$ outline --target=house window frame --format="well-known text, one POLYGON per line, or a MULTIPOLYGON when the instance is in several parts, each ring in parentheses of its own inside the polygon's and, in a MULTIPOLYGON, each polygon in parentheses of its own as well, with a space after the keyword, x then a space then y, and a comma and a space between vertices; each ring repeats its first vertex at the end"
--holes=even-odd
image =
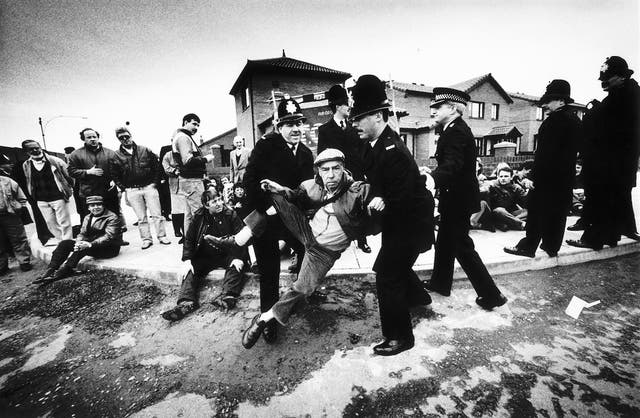
POLYGON ((542 107, 538 106, 536 107, 536 111, 535 120, 538 121, 543 121, 544 119, 544 110, 542 107))
POLYGON ((491 120, 495 121, 499 120, 500 106, 500 105, 496 103, 492 103, 491 106, 491 120))
POLYGON ((472 119, 484 119, 485 111, 485 103, 483 102, 470 101, 469 104, 469 118, 472 119), (478 105, 478 116, 474 116, 474 105, 478 105))
POLYGON ((244 111, 249 108, 250 104, 250 99, 249 88, 248 86, 243 89, 240 97, 241 101, 242 111, 244 111))

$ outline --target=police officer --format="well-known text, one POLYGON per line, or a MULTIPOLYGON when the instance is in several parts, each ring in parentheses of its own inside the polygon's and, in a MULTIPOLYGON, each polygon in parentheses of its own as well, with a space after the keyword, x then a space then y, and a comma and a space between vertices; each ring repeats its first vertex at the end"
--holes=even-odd
POLYGON ((374 75, 363 75, 357 81, 352 91, 354 102, 351 118, 360 138, 368 142, 363 151, 364 170, 371 187, 372 199, 368 206, 369 210, 382 212, 382 245, 373 267, 375 272, 381 324, 384 341, 373 348, 376 355, 390 356, 412 348, 414 344, 409 308, 418 305, 429 305, 432 300, 412 268, 419 254, 429 249, 433 243, 433 218, 434 200, 426 188, 415 161, 398 134, 388 125, 390 106, 386 96, 384 84, 374 75))
POLYGON ((574 101, 570 96, 570 84, 564 80, 552 80, 538 103, 548 112, 548 116, 542 123, 538 132, 538 143, 531 175, 534 185, 528 196, 528 214, 526 226, 526 236, 514 247, 505 247, 504 251, 511 254, 529 257, 534 257, 538 245, 552 257, 556 256, 562 244, 567 215, 572 201, 572 190, 575 177, 575 167, 578 144, 581 138, 581 120, 566 106, 574 101))
POLYGON ((430 106, 435 109, 435 122, 442 131, 438 141, 435 156, 439 166, 431 173, 436 187, 440 192, 439 208, 441 219, 435 249, 434 266, 431 279, 425 282, 425 288, 449 297, 451 291, 455 258, 459 262, 477 293, 476 303, 484 309, 489 310, 505 304, 507 300, 499 291, 475 249, 474 244, 468 233, 470 228, 469 217, 480 209, 479 188, 475 170, 477 154, 474 137, 470 129, 461 117, 470 98, 467 93, 449 88, 434 88, 435 99, 430 106))
MULTIPOLYGON (((363 165, 361 158, 362 149, 365 144, 359 137, 357 132, 349 122, 348 118, 350 110, 347 92, 341 85, 333 85, 327 93, 327 97, 330 108, 333 114, 332 118, 318 128, 318 155, 326 149, 331 148, 340 150, 345 156, 345 167, 351 174, 355 181, 361 181, 365 180, 364 176, 363 165)), ((368 244, 366 237, 362 237, 357 240, 358 246, 364 253, 370 253, 371 249, 368 244)))
MULTIPOLYGON (((286 96, 279 104, 274 119, 276 131, 266 135, 257 142, 249 158, 243 181, 247 197, 247 211, 250 212, 255 209, 264 213, 271 207, 270 194, 261 187, 261 180, 270 179, 283 186, 294 189, 303 181, 313 177, 313 154, 301 141, 304 136, 303 127, 305 119, 297 102, 286 96)), ((265 232, 253 244, 260 274, 260 312, 267 312, 279 298, 280 255, 277 241, 286 236, 284 226, 279 217, 270 216, 265 232)), ((270 320, 263 331, 263 338, 269 343, 275 342, 277 335, 277 325, 275 320, 270 320)))

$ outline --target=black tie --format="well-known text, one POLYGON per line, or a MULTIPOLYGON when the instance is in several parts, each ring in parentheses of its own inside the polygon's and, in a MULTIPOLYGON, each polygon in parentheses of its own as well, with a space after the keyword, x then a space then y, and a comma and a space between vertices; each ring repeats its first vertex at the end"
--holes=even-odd
POLYGON ((344 120, 341 120, 340 122, 340 126, 343 131, 346 127, 344 120))
POLYGON ((290 144, 289 146, 293 154, 295 155, 295 146, 294 144, 290 144))

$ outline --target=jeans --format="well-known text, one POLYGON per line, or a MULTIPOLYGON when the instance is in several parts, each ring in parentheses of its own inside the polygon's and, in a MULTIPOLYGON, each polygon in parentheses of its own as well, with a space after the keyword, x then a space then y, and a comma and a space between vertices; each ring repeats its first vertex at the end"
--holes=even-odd
POLYGON ((185 213, 184 222, 184 232, 188 231, 188 227, 192 221, 194 213, 201 207, 202 207, 201 196, 204 191, 204 185, 202 179, 196 178, 185 178, 179 177, 180 188, 177 194, 183 196, 185 200, 184 215, 185 213))
POLYGON ((492 210, 495 223, 498 224, 502 224, 506 225, 509 229, 518 230, 522 230, 524 222, 527 217, 527 209, 518 209, 511 212, 506 209, 502 207, 498 207, 492 210))
POLYGON ((103 246, 90 248, 79 251, 74 251, 75 240, 65 240, 60 242, 52 254, 51 260, 48 267, 50 269, 57 270, 64 263, 65 267, 71 269, 75 268, 81 259, 85 256, 91 256, 95 258, 113 258, 119 254, 120 246, 119 244, 108 244, 103 246))
POLYGON ((62 199, 48 202, 44 201, 37 201, 37 205, 44 218, 50 232, 60 241, 73 238, 72 233, 72 227, 69 208, 69 203, 62 199))
POLYGON ((147 213, 147 209, 149 213, 151 221, 154 225, 158 238, 162 238, 166 236, 164 216, 162 216, 158 191, 155 185, 151 184, 144 187, 134 188, 126 188, 126 194, 127 200, 134 211, 138 219, 138 227, 142 241, 152 241, 151 233, 147 213))
POLYGON ((0 214, 0 271, 8 267, 8 256, 9 250, 11 247, 16 258, 20 264, 29 264, 31 260, 31 251, 24 227, 19 216, 11 213, 0 214))
MULTIPOLYGON (((293 236, 303 244, 306 251, 301 266, 297 281, 293 284, 293 288, 284 293, 272 307, 274 318, 283 325, 287 322, 297 304, 313 293, 340 256, 341 252, 333 251, 325 248, 316 242, 305 214, 299 209, 281 196, 272 196, 274 206, 283 223, 293 236)), ((246 218, 247 224, 251 229, 252 223, 249 219, 257 212, 253 212, 250 216, 246 218)))

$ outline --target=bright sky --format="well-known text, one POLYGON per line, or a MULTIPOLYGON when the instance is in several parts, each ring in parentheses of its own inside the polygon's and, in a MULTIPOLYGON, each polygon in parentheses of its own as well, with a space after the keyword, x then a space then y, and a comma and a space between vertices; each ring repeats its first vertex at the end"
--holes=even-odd
POLYGON ((621 55, 633 70, 640 71, 639 0, 481 0, 477 1, 403 0, 330 0, 308 1, 298 0, 126 1, 0 0, 0 144, 18 146, 24 138, 41 139, 38 116, 45 122, 59 115, 82 116, 88 119, 64 117, 51 120, 45 130, 48 149, 59 151, 65 146, 81 146, 78 132, 89 125, 101 132, 104 146, 116 148, 114 128, 130 120, 134 140, 157 150, 168 141, 186 113, 195 112, 203 119, 200 132, 206 140, 236 126, 234 100, 228 93, 247 60, 278 57, 285 48, 287 56, 358 75, 373 73, 385 79, 445 86, 491 72, 504 89, 540 96, 549 80, 562 77, 571 83, 573 99, 581 103, 604 96, 597 79, 600 66, 608 55, 621 55))

